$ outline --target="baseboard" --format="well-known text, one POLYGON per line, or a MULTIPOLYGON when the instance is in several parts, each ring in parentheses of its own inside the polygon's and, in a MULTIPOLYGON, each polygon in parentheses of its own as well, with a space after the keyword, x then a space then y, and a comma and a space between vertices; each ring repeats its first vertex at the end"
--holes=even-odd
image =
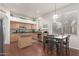
POLYGON ((79 48, 70 47, 70 48, 75 50, 79 50, 79 48))

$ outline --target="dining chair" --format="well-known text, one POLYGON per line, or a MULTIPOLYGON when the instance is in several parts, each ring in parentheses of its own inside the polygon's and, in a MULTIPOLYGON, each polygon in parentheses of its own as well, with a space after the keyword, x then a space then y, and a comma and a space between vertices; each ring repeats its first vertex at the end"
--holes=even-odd
POLYGON ((65 50, 66 56, 69 56, 70 54, 69 44, 69 40, 70 36, 69 34, 66 38, 66 39, 63 40, 63 46, 65 50))
POLYGON ((45 51, 46 49, 46 53, 50 55, 52 55, 53 50, 54 48, 53 49, 54 45, 54 41, 53 43, 52 38, 47 36, 48 37, 44 37, 43 42, 43 50, 45 51))
POLYGON ((55 38, 54 40, 55 35, 48 35, 47 38, 48 41, 46 45, 47 51, 48 54, 50 52, 51 55, 54 54, 52 55, 56 54, 55 52, 57 52, 57 55, 58 55, 59 48, 57 47, 59 47, 58 42, 58 40, 57 42, 55 38), (55 50, 56 50, 57 51, 55 51, 55 50))
POLYGON ((43 50, 45 50, 46 45, 48 37, 46 36, 48 36, 48 32, 46 31, 44 31, 43 34, 43 50))
POLYGON ((56 35, 48 35, 52 37, 51 38, 53 42, 52 51, 54 51, 58 57, 60 54, 60 44, 59 40, 55 39, 55 36, 58 36, 56 35))

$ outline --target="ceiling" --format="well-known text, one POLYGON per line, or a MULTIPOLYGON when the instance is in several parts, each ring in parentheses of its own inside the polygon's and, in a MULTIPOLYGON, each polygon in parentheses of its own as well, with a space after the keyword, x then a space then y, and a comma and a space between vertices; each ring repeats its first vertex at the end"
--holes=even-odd
MULTIPOLYGON (((0 7, 4 8, 5 9, 12 11, 11 12, 23 15, 33 18, 39 17, 46 14, 55 10, 55 4, 53 3, 0 3, 0 7)), ((60 9, 61 8, 66 7, 70 4, 68 3, 57 3, 56 5, 56 9, 60 9)))

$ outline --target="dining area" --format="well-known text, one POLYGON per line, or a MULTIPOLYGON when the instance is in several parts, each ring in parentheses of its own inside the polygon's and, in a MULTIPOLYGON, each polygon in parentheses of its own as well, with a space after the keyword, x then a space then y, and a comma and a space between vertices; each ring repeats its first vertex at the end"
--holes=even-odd
POLYGON ((54 54, 58 56, 70 56, 70 50, 69 45, 70 35, 62 35, 64 34, 60 35, 49 35, 47 31, 46 30, 43 34, 43 51, 50 56, 50 55, 54 54))

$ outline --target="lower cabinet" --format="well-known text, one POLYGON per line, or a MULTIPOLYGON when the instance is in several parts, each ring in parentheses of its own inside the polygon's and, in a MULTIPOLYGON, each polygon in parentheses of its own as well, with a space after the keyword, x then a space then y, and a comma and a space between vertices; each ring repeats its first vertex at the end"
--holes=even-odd
POLYGON ((32 37, 33 39, 38 40, 38 34, 36 33, 32 33, 32 37))
POLYGON ((18 47, 21 48, 22 48, 32 45, 32 36, 27 36, 25 37, 20 37, 20 39, 18 39, 18 47))

